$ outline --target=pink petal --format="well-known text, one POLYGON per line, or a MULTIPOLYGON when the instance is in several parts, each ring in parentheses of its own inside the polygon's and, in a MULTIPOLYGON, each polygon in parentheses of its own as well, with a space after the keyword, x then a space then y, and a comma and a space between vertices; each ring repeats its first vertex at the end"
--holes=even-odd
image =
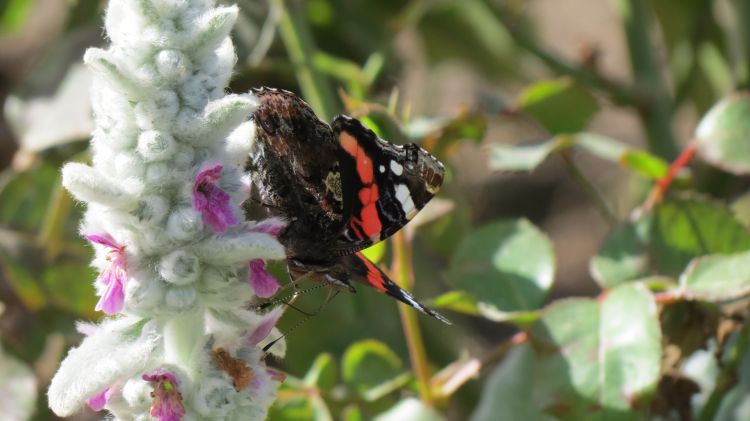
POLYGON ((142 379, 146 381, 151 382, 168 381, 176 385, 178 381, 175 375, 168 371, 161 369, 157 369, 150 373, 143 374, 142 379))
POLYGON ((207 167, 199 172, 196 176, 195 181, 196 186, 203 183, 213 183, 219 180, 223 166, 220 164, 215 164, 215 165, 207 167))
POLYGON ((102 311, 106 314, 110 315, 115 314, 121 311, 124 305, 124 285, 127 279, 126 271, 111 261, 109 265, 100 275, 98 281, 107 286, 95 308, 96 311, 102 311))
POLYGON ((259 222, 250 229, 250 231, 268 234, 273 236, 277 236, 282 229, 287 225, 282 218, 272 217, 259 222))
POLYGON ((277 292, 280 287, 280 285, 276 279, 267 272, 265 260, 259 259, 254 259, 249 262, 249 281, 255 293, 258 297, 265 298, 271 297, 277 292))
POLYGON ((231 206, 231 197, 217 186, 216 184, 220 178, 221 171, 223 167, 220 164, 200 171, 196 177, 192 195, 193 204, 194 208, 202 214, 205 223, 209 225, 215 232, 222 233, 230 226, 238 223, 239 219, 235 216, 233 208, 231 206))
POLYGON ((150 410, 150 415, 157 418, 160 421, 180 421, 185 414, 185 409, 182 403, 182 397, 178 387, 177 377, 171 373, 164 370, 157 370, 149 374, 142 375, 143 380, 153 383, 153 390, 152 394, 153 400, 150 410))
POLYGON ((103 233, 105 234, 85 234, 83 235, 88 241, 109 247, 113 249, 120 249, 122 246, 117 243, 109 234, 103 233))
POLYGON ((111 392, 112 388, 108 387, 103 390, 95 395, 89 398, 85 401, 87 405, 92 410, 96 412, 101 411, 105 406, 111 397, 111 392))
POLYGON ((276 324, 283 313, 284 309, 283 307, 278 307, 265 315, 255 329, 249 336, 247 340, 251 346, 256 346, 268 336, 273 328, 276 324))

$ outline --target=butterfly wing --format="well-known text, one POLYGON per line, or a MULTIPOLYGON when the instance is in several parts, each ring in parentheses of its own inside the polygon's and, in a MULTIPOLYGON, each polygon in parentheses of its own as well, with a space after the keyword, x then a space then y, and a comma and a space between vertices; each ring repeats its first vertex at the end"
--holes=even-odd
POLYGON ((353 281, 369 286, 447 324, 452 323, 442 315, 418 302, 411 294, 401 288, 394 282, 381 270, 361 253, 355 253, 348 255, 340 256, 323 263, 312 263, 293 258, 287 261, 289 271, 293 279, 298 280, 306 279, 324 283, 329 287, 336 290, 354 292, 353 281))
POLYGON ((251 150, 249 168, 254 174, 253 179, 262 203, 274 214, 284 217, 290 223, 279 237, 290 254, 314 258, 325 258, 326 245, 334 242, 351 212, 351 201, 344 201, 342 190, 342 180, 351 170, 342 169, 340 162, 344 157, 329 125, 319 119, 307 104, 291 92, 276 89, 262 88, 253 90, 260 103, 253 116, 256 127, 256 137, 251 150))
POLYGON ((339 153, 341 166, 352 174, 342 176, 342 195, 348 211, 341 234, 332 245, 332 252, 340 256, 354 253, 391 236, 412 219, 436 193, 442 184, 444 175, 444 167, 436 158, 415 144, 395 145, 382 139, 356 119, 346 116, 338 116, 332 124, 333 135, 342 152, 339 153))
POLYGON ((452 323, 442 315, 418 302, 411 294, 401 288, 393 281, 381 270, 361 253, 354 254, 340 257, 342 264, 346 267, 351 279, 367 285, 400 301, 422 312, 447 324, 452 323))

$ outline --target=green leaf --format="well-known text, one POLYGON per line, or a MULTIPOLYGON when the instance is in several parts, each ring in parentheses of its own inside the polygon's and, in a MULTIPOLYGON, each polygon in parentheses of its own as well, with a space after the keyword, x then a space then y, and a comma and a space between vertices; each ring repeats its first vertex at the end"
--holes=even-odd
POLYGON ((358 392, 364 394, 371 389, 376 388, 401 374, 402 364, 398 356, 383 343, 375 340, 370 339, 354 343, 345 351, 342 362, 343 379, 358 392))
POLYGON ((649 234, 644 231, 649 228, 648 224, 642 223, 625 222, 614 227, 607 236, 603 245, 596 256, 591 259, 589 267, 591 275, 598 284, 604 288, 612 287, 626 281, 637 279, 648 273, 649 267, 648 245, 645 237, 649 234))
POLYGON ((517 108, 522 112, 530 116, 542 125, 552 134, 571 133, 582 131, 599 108, 597 101, 587 90, 576 84, 569 78, 556 79, 537 82, 526 88, 517 99, 517 108))
POLYGON ((359 407, 354 404, 350 404, 343 409, 341 415, 341 419, 344 421, 364 421, 365 419, 363 414, 359 407))
POLYGON ((620 163, 625 167, 648 179, 657 180, 662 178, 668 173, 669 165, 661 159, 647 152, 640 150, 628 150, 623 153, 619 159, 620 163))
POLYGON ((552 154, 574 147, 605 160, 617 163, 626 169, 646 178, 656 180, 662 178, 667 172, 669 164, 654 155, 642 150, 631 149, 628 145, 605 136, 593 133, 583 132, 572 135, 558 135, 543 143, 530 145, 491 145, 489 164, 492 169, 504 171, 532 171, 552 154))
POLYGON ((337 383, 338 374, 336 364, 331 354, 327 353, 323 353, 317 356, 303 379, 304 384, 309 387, 318 387, 319 389, 328 390, 332 389, 337 383))
POLYGON ((481 314, 476 301, 471 295, 463 291, 450 291, 439 296, 433 300, 432 307, 440 309, 449 309, 454 311, 477 316, 481 314))
POLYGON ((373 421, 401 421, 405 420, 416 421, 433 421, 445 419, 434 409, 426 405, 416 398, 407 398, 402 400, 389 410, 375 417, 373 421))
POLYGON ((525 219, 499 221, 480 228, 466 235, 462 240, 450 261, 449 274, 452 283, 472 296, 478 303, 478 309, 484 316, 497 321, 512 319, 513 313, 533 311, 540 308, 553 281, 555 262, 552 244, 545 235, 525 219))
POLYGON ((721 301, 736 298, 750 293, 750 251, 729 255, 713 255, 701 257, 694 259, 680 278, 680 290, 687 298, 711 301, 721 301))
POLYGON ((537 167, 551 154, 560 150, 569 148, 572 144, 571 141, 559 138, 555 138, 550 141, 544 143, 532 145, 495 145, 491 146, 489 162, 490 167, 495 170, 506 171, 532 171, 537 167))
POLYGON ((566 419, 643 419, 642 409, 646 407, 660 377, 661 352, 661 335, 656 304, 647 288, 637 284, 625 284, 614 289, 602 299, 570 299, 557 301, 546 309, 543 316, 534 326, 530 333, 532 346, 538 351, 534 374, 537 387, 534 399, 545 403, 545 412, 566 419))
POLYGON ((452 117, 443 116, 430 118, 424 117, 413 119, 404 130, 408 137, 437 156, 442 157, 449 155, 451 148, 461 140, 481 141, 486 133, 487 126, 484 116, 478 112, 462 111, 457 115, 452 117))
POLYGON ((550 402, 550 398, 538 393, 538 377, 531 375, 536 370, 538 357, 528 344, 512 349, 502 362, 492 373, 483 387, 479 403, 469 421, 523 420, 528 421, 553 421, 557 419, 543 413, 544 409, 550 402))
POLYGON ((8 0, 4 5, 0 6, 0 32, 13 32, 20 29, 26 21, 31 9, 35 2, 28 0, 8 0))
POLYGON ((591 260, 590 269, 593 278, 603 287, 612 287, 623 282, 650 276, 678 277, 693 258, 714 254, 729 254, 750 250, 750 234, 740 221, 735 218, 731 211, 721 204, 700 196, 672 197, 660 203, 649 213, 634 221, 630 221, 617 226, 610 232, 598 254, 591 260))
MULTIPOLYGON (((50 163, 38 159, 29 170, 18 173, 7 172, 2 175, 7 178, 8 183, 3 185, 0 181, 0 222, 4 225, 20 231, 36 232, 42 224, 47 210, 47 204, 54 191, 55 187, 61 183, 59 167, 50 163)), ((71 229, 74 233, 77 224, 74 223, 71 229)))
POLYGON ((699 155, 705 160, 718 167, 735 174, 741 175, 750 173, 750 143, 748 139, 750 135, 750 93, 733 93, 712 107, 702 119, 696 130, 695 136, 699 155))

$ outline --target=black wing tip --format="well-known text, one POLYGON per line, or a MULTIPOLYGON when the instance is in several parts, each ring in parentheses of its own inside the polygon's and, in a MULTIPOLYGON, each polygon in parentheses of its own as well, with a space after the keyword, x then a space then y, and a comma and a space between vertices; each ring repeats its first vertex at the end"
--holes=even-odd
POLYGON ((433 310, 426 307, 425 306, 422 310, 424 313, 448 325, 453 325, 453 324, 450 320, 443 316, 439 313, 433 310))

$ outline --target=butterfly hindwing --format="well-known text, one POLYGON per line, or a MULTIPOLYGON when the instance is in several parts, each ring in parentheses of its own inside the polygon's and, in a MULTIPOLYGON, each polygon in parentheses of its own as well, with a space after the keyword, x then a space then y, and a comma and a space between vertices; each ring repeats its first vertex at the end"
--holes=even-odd
POLYGON ((415 216, 435 194, 442 184, 445 169, 437 159, 415 144, 395 145, 383 140, 357 120, 347 116, 338 116, 332 124, 333 133, 342 151, 341 166, 353 174, 342 176, 342 190, 344 202, 350 211, 340 236, 332 246, 332 251, 339 255, 351 254, 389 237, 399 230, 415 216))
POLYGON ((342 256, 340 262, 346 269, 350 280, 355 280, 401 301, 414 308, 447 324, 452 324, 445 317, 420 303, 409 293, 401 288, 393 281, 381 270, 361 253, 356 253, 351 255, 342 256))

